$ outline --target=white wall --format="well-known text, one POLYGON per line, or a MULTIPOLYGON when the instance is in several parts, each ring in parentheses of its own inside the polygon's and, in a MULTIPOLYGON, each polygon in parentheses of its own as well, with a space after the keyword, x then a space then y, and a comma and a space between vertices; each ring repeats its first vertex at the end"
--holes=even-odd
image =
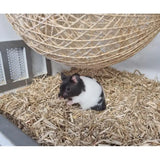
POLYGON ((5 41, 20 40, 21 40, 21 38, 13 29, 11 25, 8 21, 5 15, 4 14, 0 14, 0 42, 5 41))
MULTIPOLYGON (((132 72, 136 69, 138 69, 140 72, 145 74, 148 78, 153 79, 157 78, 160 82, 160 33, 159 33, 150 44, 143 49, 137 54, 130 58, 122 62, 112 66, 113 67, 117 69, 122 71, 125 70, 131 72, 132 72)), ((0 15, 0 41, 4 41, 17 40, 21 39, 12 28, 11 26, 4 15, 0 15)), ((52 64, 52 66, 53 74, 57 73, 55 72, 60 72, 65 69, 69 69, 71 68, 64 65, 53 61, 52 64)), ((39 55, 35 55, 33 56, 35 61, 34 64, 37 62, 38 61, 43 62, 43 58, 39 55)), ((34 65, 35 67, 36 72, 41 72, 39 71, 43 69, 42 68, 35 65, 34 65)))
POLYGON ((114 65, 112 67, 117 69, 118 70, 123 71, 125 70, 130 72, 134 72, 135 69, 138 69, 141 73, 145 74, 145 76, 151 79, 156 79, 160 81, 160 33, 158 33, 158 35, 153 39, 151 43, 148 44, 148 45, 135 55, 128 59, 124 61, 114 65))

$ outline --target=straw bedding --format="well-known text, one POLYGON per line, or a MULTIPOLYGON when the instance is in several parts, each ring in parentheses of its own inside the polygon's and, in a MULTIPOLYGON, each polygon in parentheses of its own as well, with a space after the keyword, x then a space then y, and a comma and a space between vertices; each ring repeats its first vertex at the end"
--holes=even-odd
POLYGON ((106 68, 97 71, 93 70, 87 70, 73 69, 67 74, 71 74, 76 72, 85 75, 91 76, 97 79, 103 87, 106 95, 107 107, 106 111, 100 112, 89 110, 85 111, 80 109, 78 105, 71 106, 67 106, 66 101, 58 99, 57 95, 59 90, 60 81, 60 75, 58 74, 54 77, 48 77, 36 78, 32 84, 14 93, 7 94, 1 97, 0 102, 0 111, 14 121, 24 132, 28 134, 40 144, 43 145, 65 145, 63 146, 72 145, 70 146, 79 145, 135 145, 159 145, 160 143, 160 83, 146 78, 142 74, 137 71, 133 74, 125 72, 120 72, 110 68, 106 68))

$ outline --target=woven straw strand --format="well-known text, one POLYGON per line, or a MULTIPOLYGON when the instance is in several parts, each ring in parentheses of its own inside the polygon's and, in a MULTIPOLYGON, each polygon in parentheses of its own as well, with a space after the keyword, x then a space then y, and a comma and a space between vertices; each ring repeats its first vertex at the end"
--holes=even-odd
POLYGON ((160 14, 9 14, 7 16, 13 27, 16 30, 26 43, 29 46, 34 50, 52 60, 58 61, 73 67, 82 68, 102 68, 122 61, 132 56, 147 45, 156 35, 160 30, 160 14))

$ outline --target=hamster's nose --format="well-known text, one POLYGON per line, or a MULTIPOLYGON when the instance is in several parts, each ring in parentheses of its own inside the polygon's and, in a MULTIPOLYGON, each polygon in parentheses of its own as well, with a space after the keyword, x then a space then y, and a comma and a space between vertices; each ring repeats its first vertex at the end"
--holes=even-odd
POLYGON ((64 96, 68 95, 67 94, 66 91, 63 95, 64 96))
POLYGON ((63 94, 63 97, 67 97, 68 95, 65 91, 63 94))

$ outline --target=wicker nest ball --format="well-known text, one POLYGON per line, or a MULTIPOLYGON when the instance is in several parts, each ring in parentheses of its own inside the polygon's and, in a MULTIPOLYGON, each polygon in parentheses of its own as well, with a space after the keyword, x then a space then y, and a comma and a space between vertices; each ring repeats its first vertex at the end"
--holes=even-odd
POLYGON ((30 47, 37 52, 42 55, 43 55, 52 60, 63 63, 70 66, 80 68, 101 68, 117 63, 126 59, 130 57, 143 48, 153 39, 160 30, 160 14, 9 14, 7 16, 10 22, 29 47, 30 47))

